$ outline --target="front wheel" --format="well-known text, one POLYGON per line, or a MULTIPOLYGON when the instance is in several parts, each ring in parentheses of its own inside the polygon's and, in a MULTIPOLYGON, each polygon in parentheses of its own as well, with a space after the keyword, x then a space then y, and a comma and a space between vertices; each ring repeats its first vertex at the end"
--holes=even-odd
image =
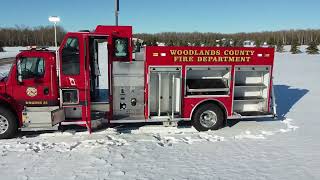
POLYGON ((18 130, 18 124, 16 119, 13 113, 10 111, 4 108, 0 107, 0 139, 6 139, 14 137, 18 130))
POLYGON ((201 131, 216 130, 222 127, 224 120, 224 115, 221 109, 221 108, 214 104, 204 104, 197 108, 192 117, 192 123, 196 130, 201 131))

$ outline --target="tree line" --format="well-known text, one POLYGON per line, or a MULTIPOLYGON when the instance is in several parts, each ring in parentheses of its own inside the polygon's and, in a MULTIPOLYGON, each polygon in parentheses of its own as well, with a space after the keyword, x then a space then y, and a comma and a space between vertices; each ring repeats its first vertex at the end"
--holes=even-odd
MULTIPOLYGON (((168 46, 239 46, 243 46, 243 42, 247 40, 254 41, 257 46, 267 43, 268 45, 280 47, 277 51, 281 52, 283 45, 293 45, 297 46, 302 45, 308 45, 312 44, 316 45, 320 45, 320 30, 310 29, 305 30, 294 30, 272 31, 245 33, 239 33, 229 34, 206 32, 208 33, 194 32, 165 32, 152 34, 146 33, 142 33, 134 34, 135 37, 143 40, 145 45, 156 45, 161 42, 168 46)), ((0 51, 2 46, 28 46, 32 45, 43 46, 54 46, 54 30, 53 26, 40 26, 32 28, 23 26, 17 26, 10 28, 0 28, 0 51)), ((63 27, 57 25, 57 31, 58 43, 61 42, 66 32, 63 27)))
POLYGON ((231 46, 242 46, 244 41, 249 40, 254 41, 257 46, 261 45, 266 42, 269 45, 276 45, 280 43, 284 45, 290 45, 296 42, 301 45, 306 45, 313 42, 320 45, 320 30, 309 29, 305 30, 294 30, 272 31, 259 32, 247 33, 237 33, 231 34, 215 33, 207 32, 209 33, 191 32, 167 32, 151 34, 145 33, 135 34, 135 37, 144 40, 145 44, 150 45, 156 45, 156 42, 162 42, 169 46, 174 45, 172 46, 194 45, 215 46, 219 44, 220 46, 223 41, 232 41, 231 46))
MULTIPOLYGON (((54 44, 54 30, 53 26, 40 26, 32 28, 21 26, 15 26, 17 27, 3 28, 0 27, 0 47, 7 46, 30 46, 34 45, 39 46, 53 46, 54 44)), ((66 32, 63 27, 59 26, 57 26, 57 39, 60 43, 62 39, 66 32)))

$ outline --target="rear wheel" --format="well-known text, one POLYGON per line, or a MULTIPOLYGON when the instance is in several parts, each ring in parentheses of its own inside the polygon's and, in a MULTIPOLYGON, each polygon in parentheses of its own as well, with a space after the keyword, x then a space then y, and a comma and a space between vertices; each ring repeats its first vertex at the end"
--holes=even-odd
POLYGON ((0 107, 0 139, 5 139, 14 137, 18 130, 18 124, 16 119, 13 113, 10 111, 4 108, 0 107))
POLYGON ((220 107, 214 104, 204 104, 197 108, 193 115, 192 119, 192 123, 196 130, 201 131, 216 130, 222 127, 224 120, 224 116, 223 112, 220 107))

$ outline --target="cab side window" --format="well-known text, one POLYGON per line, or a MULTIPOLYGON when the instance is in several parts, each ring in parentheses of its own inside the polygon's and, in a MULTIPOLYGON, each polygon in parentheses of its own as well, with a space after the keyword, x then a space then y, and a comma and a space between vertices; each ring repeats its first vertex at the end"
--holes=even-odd
POLYGON ((77 38, 71 37, 69 38, 68 38, 62 50, 62 70, 63 74, 68 75, 79 75, 80 71, 80 61, 79 42, 77 38))
POLYGON ((33 58, 22 57, 18 62, 18 75, 19 73, 22 77, 22 79, 40 78, 44 76, 44 60, 43 58, 31 57, 33 58))

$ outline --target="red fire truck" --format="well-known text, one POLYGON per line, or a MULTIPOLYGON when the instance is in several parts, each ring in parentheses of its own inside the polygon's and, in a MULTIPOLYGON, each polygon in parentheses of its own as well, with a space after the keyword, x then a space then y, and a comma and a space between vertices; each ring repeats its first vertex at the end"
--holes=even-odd
POLYGON ((161 122, 168 124, 180 121, 192 121, 193 126, 200 131, 215 130, 224 126, 227 119, 244 118, 275 117, 275 112, 272 85, 272 74, 274 58, 274 49, 270 48, 206 47, 143 47, 140 52, 133 53, 132 26, 103 26, 99 25, 93 32, 75 32, 66 34, 57 53, 44 49, 31 49, 18 54, 8 76, 1 79, 0 86, 0 138, 12 138, 19 130, 24 131, 49 130, 56 129, 60 126, 73 125, 85 126, 91 132, 98 122, 113 123, 161 122))

